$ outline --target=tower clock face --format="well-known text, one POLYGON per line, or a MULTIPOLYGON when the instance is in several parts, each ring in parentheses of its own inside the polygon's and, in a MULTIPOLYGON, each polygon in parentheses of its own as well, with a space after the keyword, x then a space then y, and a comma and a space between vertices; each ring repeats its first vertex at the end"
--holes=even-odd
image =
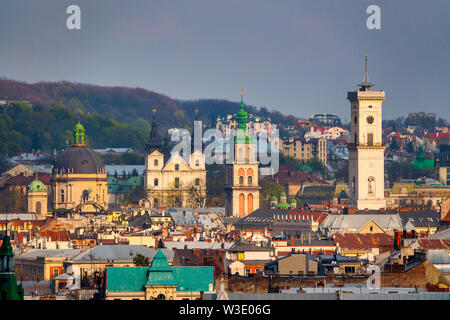
POLYGON ((368 116, 366 120, 368 122, 366 123, 372 124, 374 121, 374 117, 372 116, 368 116))

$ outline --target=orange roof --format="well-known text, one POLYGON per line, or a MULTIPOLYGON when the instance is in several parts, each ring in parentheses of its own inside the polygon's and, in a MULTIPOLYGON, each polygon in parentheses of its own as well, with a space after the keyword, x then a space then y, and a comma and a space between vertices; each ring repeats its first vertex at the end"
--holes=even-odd
POLYGON ((379 247, 383 245, 391 245, 395 242, 393 236, 383 233, 366 234, 348 233, 336 233, 333 237, 334 242, 339 245, 339 247, 346 249, 357 249, 366 250, 379 247))
POLYGON ((288 213, 288 217, 297 216, 311 216, 314 222, 318 222, 320 224, 324 221, 327 216, 327 214, 323 212, 315 211, 296 211, 289 214, 288 213))
POLYGON ((450 248, 450 239, 418 239, 418 243, 421 248, 424 249, 446 249, 450 248))
POLYGON ((445 217, 440 220, 442 221, 450 221, 450 210, 449 210, 446 215, 447 216, 443 216, 445 217))

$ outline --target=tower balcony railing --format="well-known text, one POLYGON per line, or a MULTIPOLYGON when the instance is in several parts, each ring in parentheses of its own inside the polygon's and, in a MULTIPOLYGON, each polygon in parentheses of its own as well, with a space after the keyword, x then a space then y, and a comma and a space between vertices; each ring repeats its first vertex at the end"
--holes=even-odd
POLYGON ((356 143, 358 144, 352 143, 348 143, 347 146, 348 148, 365 147, 386 147, 386 145, 382 143, 370 143, 372 144, 366 143, 356 143))

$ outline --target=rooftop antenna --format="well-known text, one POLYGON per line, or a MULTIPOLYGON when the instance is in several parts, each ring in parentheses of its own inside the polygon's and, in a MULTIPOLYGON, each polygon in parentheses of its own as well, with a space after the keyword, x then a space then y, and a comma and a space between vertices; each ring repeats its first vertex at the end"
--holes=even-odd
POLYGON ((360 91, 365 91, 370 90, 370 87, 374 86, 374 84, 370 82, 368 75, 367 66, 368 59, 366 58, 368 57, 366 53, 364 61, 364 68, 365 72, 364 73, 364 77, 362 83, 358 84, 358 86, 362 86, 361 87, 360 91))

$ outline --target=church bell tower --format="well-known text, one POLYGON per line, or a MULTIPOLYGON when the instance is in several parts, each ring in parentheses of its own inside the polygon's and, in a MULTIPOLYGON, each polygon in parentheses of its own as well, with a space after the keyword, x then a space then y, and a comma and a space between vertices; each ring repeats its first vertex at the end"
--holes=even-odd
POLYGON ((386 147, 382 142, 382 103, 385 99, 385 92, 381 90, 377 91, 370 90, 373 85, 369 80, 367 69, 367 54, 365 57, 365 72, 363 82, 359 84, 360 88, 358 91, 348 92, 347 98, 350 102, 351 114, 351 140, 348 145, 349 155, 349 207, 355 208, 359 210, 369 209, 374 210, 385 208, 386 204, 384 197, 384 151, 386 147))

